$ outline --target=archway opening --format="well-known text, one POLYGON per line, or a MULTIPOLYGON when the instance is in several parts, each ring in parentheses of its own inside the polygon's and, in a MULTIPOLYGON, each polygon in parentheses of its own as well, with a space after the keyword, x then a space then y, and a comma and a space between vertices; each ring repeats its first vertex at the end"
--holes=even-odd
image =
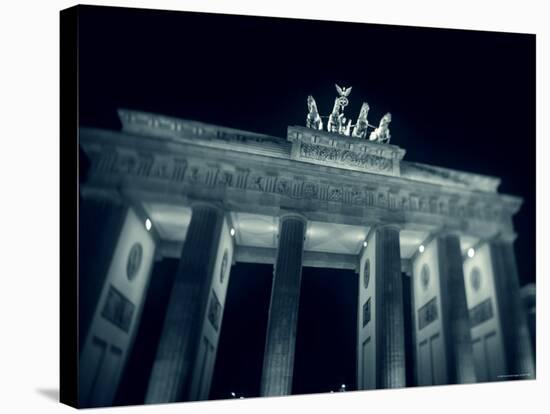
POLYGON ((219 343, 210 394, 210 399, 222 399, 240 397, 258 397, 260 393, 261 380, 265 342, 273 274, 273 266, 266 264, 244 263, 237 263, 232 268, 228 288, 219 343))
POLYGON ((121 379, 114 405, 135 405, 144 404, 148 385, 163 327, 165 317, 179 261, 178 259, 166 258, 160 261, 156 261, 153 268, 138 327, 132 350, 129 355, 126 367, 121 379))
POLYGON ((358 285, 357 274, 351 270, 305 267, 302 271, 302 278, 300 299, 292 393, 298 394, 338 391, 344 383, 346 390, 356 390, 357 305, 358 285))

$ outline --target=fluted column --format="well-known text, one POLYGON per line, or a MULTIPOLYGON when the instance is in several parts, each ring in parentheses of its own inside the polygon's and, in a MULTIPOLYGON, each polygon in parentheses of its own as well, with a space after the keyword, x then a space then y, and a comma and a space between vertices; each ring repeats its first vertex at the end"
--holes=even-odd
POLYGON ((512 240, 501 239, 490 243, 491 260, 494 274, 494 280, 496 296, 496 302, 499 310, 502 335, 508 378, 513 380, 520 379, 535 379, 535 368, 525 311, 521 302, 519 279, 512 240))
POLYGON ((442 320, 444 334, 447 374, 447 384, 476 382, 475 369, 471 338, 469 315, 466 298, 463 269, 463 260, 459 237, 448 233, 437 238, 442 320))
POLYGON ((261 387, 261 396, 270 396, 287 395, 291 393, 293 372, 300 289, 304 238, 307 224, 305 219, 301 216, 293 214, 287 214, 280 218, 279 238, 277 256, 274 272, 264 357, 261 387))
POLYGON ((376 349, 377 367, 376 378, 377 388, 397 388, 406 386, 405 367, 405 354, 402 283, 401 272, 401 263, 399 237, 399 227, 389 225, 376 228, 376 298, 375 302, 377 319, 376 324, 376 349))
POLYGON ((184 244, 179 265, 170 297, 163 328, 146 395, 146 403, 161 403, 187 400, 192 376, 192 372, 201 339, 200 331, 206 310, 212 274, 212 269, 216 256, 223 220, 222 211, 212 205, 204 204, 193 205, 191 219, 184 244))

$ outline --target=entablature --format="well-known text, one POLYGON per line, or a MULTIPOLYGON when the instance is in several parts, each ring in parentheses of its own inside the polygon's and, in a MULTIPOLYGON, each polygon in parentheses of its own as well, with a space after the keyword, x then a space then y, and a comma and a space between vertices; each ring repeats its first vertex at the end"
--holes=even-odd
POLYGON ((318 165, 314 166, 297 160, 270 157, 262 154, 251 154, 198 145, 190 142, 167 142, 157 137, 141 137, 122 132, 82 128, 80 136, 81 146, 91 159, 90 186, 138 190, 162 197, 169 193, 195 197, 208 197, 248 208, 255 203, 261 208, 269 205, 310 211, 314 214, 336 214, 352 216, 377 222, 387 221, 429 223, 478 232, 494 232, 500 228, 513 229, 511 218, 521 205, 520 198, 489 192, 484 192, 415 181, 402 177, 388 176, 318 165))

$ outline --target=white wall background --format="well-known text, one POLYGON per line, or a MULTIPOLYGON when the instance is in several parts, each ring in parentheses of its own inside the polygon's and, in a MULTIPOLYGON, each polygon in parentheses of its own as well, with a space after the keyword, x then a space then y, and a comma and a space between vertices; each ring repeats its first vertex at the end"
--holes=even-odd
MULTIPOLYGON (((0 211, 2 229, 0 309, 2 336, 0 352, 0 411, 10 413, 25 413, 75 412, 57 403, 59 363, 58 357, 59 267, 59 143, 58 117, 59 99, 58 10, 76 4, 72 1, 52 0, 48 1, 3 1, 0 12, 0 112, 2 122, 0 176, 3 202, 0 211)), ((448 2, 421 0, 412 2, 405 0, 364 1, 342 0, 334 2, 279 0, 218 2, 214 0, 133 0, 87 1, 96 4, 279 16, 287 16, 380 23, 537 33, 537 144, 537 212, 544 212, 550 209, 548 193, 542 191, 550 176, 549 165, 543 162, 549 155, 548 140, 542 140, 542 125, 549 112, 543 113, 543 100, 548 101, 548 80, 542 85, 543 66, 548 74, 549 38, 547 2, 538 0, 496 1, 465 0, 448 2)), ((411 407, 422 407, 423 413, 466 413, 475 408, 475 412, 518 413, 546 412, 545 394, 549 388, 547 348, 541 349, 548 330, 542 328, 548 310, 546 286, 542 276, 550 273, 550 267, 543 254, 549 244, 543 236, 550 231, 548 214, 537 214, 538 332, 538 381, 405 389, 398 391, 374 391, 280 398, 241 400, 112 409, 103 409, 101 413, 181 413, 183 409, 187 413, 275 413, 300 411, 329 413, 340 412, 363 412, 367 409, 388 412, 410 412, 411 407)))

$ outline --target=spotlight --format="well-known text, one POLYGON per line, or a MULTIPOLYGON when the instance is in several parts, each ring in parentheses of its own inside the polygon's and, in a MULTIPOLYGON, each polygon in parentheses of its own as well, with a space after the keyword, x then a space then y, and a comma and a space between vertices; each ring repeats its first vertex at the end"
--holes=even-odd
POLYGON ((424 252, 425 248, 423 244, 422 243, 419 247, 419 252, 422 253, 424 252))
POLYGON ((150 231, 152 227, 152 223, 150 219, 148 217, 145 222, 145 227, 147 231, 150 231))
POLYGON ((367 241, 363 241, 363 247, 366 248, 368 244, 367 241))
POLYGON ((232 228, 230 230, 230 235, 233 237, 235 234, 235 230, 236 229, 232 228))
POLYGON ((475 254, 475 250, 473 248, 469 248, 467 254, 469 258, 473 258, 475 254))

